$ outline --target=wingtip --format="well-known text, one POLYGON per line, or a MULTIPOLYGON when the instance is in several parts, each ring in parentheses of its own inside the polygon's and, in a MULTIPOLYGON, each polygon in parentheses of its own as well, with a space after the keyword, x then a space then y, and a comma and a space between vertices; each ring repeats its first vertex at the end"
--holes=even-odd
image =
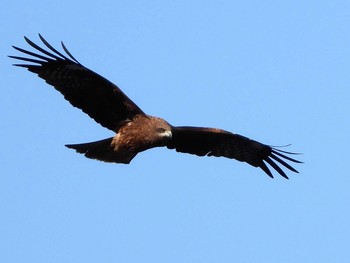
POLYGON ((38 34, 39 38, 45 45, 47 43, 46 39, 39 33, 38 34))
POLYGON ((21 48, 18 47, 14 45, 12 45, 12 49, 13 48, 16 50, 21 51, 21 48))
POLYGON ((31 40, 26 36, 24 36, 25 41, 30 44, 31 40))
POLYGON ((263 161, 259 167, 271 178, 274 179, 274 177, 272 173, 269 168, 268 168, 264 162, 263 161))

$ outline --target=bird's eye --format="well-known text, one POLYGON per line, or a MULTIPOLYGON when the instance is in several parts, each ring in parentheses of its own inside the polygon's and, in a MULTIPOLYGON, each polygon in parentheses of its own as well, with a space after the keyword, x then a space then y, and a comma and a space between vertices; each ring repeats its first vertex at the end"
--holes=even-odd
POLYGON ((163 128, 158 128, 155 130, 159 133, 164 133, 165 131, 165 129, 163 128))

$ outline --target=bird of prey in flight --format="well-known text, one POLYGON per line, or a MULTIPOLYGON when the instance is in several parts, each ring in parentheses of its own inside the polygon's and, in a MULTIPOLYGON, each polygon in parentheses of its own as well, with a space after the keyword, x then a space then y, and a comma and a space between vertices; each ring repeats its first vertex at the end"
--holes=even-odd
POLYGON ((79 108, 104 127, 114 132, 115 136, 98 141, 87 143, 65 145, 69 148, 73 149, 89 158, 109 162, 129 164, 138 153, 154 147, 166 147, 170 149, 174 149, 178 152, 193 154, 199 156, 207 156, 224 157, 241 161, 260 168, 268 175, 273 178, 272 174, 267 165, 268 164, 282 176, 288 179, 287 175, 280 167, 286 168, 293 172, 299 172, 286 162, 302 163, 289 156, 295 153, 283 151, 248 138, 222 129, 184 126, 178 127, 173 126, 163 119, 147 115, 113 83, 79 63, 61 41, 62 47, 66 55, 60 52, 52 46, 39 34, 40 39, 46 47, 46 50, 25 37, 26 42, 37 51, 37 53, 13 46, 16 50, 30 56, 29 57, 9 56, 28 63, 14 65, 26 68, 31 72, 35 73, 58 91, 75 107, 79 108))

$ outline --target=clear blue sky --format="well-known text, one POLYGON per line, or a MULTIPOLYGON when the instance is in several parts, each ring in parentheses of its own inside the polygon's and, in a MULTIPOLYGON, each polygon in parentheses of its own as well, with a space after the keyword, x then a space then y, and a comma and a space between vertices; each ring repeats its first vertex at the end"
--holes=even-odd
POLYGON ((1 40, 1 82, 0 111, 1 116, 0 263, 39 262, 170 262, 350 262, 350 176, 349 172, 350 60, 350 1, 344 1, 128 1, 32 1, 4 0, 0 5, 1 40), (193 125, 223 128, 272 145, 292 144, 288 150, 305 153, 300 157, 304 164, 295 166, 301 174, 289 173, 290 181, 279 177, 270 180, 261 170, 229 159, 201 158, 164 149, 154 149, 138 155, 130 165, 108 164, 87 159, 63 146, 68 143, 82 143, 105 138, 113 135, 65 101, 61 95, 32 73, 10 66, 15 62, 5 56, 18 54, 11 46, 29 47, 23 40, 24 34, 37 42, 39 32, 58 49, 61 39, 80 62, 114 82, 147 113, 165 118, 173 125, 193 125))

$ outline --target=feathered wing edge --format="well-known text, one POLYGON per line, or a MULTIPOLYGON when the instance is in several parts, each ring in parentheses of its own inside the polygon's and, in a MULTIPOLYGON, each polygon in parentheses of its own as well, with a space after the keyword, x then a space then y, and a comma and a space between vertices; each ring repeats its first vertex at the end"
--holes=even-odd
POLYGON ((279 167, 277 163, 281 164, 282 165, 286 168, 296 173, 300 173, 290 165, 280 158, 282 158, 295 163, 304 163, 286 155, 287 154, 293 155, 297 155, 299 153, 295 153, 284 151, 274 148, 271 147, 271 153, 264 159, 263 160, 259 166, 266 174, 272 178, 274 178, 270 170, 265 163, 266 162, 273 168, 282 176, 287 179, 289 179, 285 172, 279 167))
MULTIPOLYGON (((65 43, 61 42, 62 47, 68 56, 68 57, 64 55, 60 52, 54 48, 39 34, 39 36, 40 40, 54 53, 51 53, 44 49, 39 46, 26 37, 24 37, 25 41, 31 46, 35 49, 48 56, 46 58, 45 56, 14 46, 13 47, 13 48, 23 53, 37 58, 41 60, 17 56, 8 56, 11 58, 17 59, 33 63, 41 64, 47 62, 51 60, 64 60, 73 62, 79 64, 77 65, 81 65, 68 50, 64 44, 65 43)), ((24 67, 29 69, 30 71, 30 68, 36 67, 35 65, 29 64, 14 64, 14 66, 24 67)))

